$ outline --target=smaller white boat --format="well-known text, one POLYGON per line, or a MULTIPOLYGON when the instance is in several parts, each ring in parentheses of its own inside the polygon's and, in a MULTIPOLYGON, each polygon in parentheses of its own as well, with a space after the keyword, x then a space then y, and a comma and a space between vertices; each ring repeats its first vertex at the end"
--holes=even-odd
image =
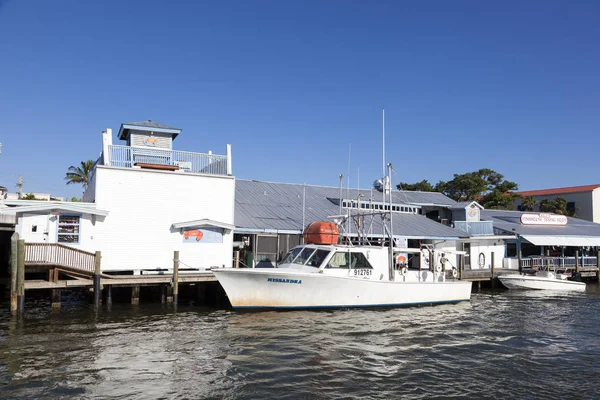
POLYGON ((544 271, 539 271, 534 275, 512 274, 499 276, 498 278, 503 285, 509 289, 526 289, 543 290, 566 291, 577 291, 581 292, 585 291, 586 283, 568 280, 568 275, 560 274, 556 274, 555 272, 546 270, 544 271))

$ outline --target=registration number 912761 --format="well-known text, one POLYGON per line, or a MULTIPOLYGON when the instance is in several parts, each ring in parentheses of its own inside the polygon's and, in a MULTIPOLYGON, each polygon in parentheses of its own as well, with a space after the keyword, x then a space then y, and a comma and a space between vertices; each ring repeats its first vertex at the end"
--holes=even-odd
POLYGON ((353 275, 356 276, 371 276, 373 271, 370 269, 354 269, 353 271, 353 275))

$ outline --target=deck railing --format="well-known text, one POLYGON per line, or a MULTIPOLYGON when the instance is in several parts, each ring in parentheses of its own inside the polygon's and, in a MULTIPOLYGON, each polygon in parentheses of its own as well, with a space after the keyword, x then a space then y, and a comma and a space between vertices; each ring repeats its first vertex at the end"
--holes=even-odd
POLYGON ((72 248, 64 245, 52 243, 25 243, 25 265, 48 265, 68 267, 79 269, 89 272, 94 272, 95 264, 95 254, 81 250, 72 248))
POLYGON ((219 155, 178 151, 165 149, 149 148, 115 145, 108 145, 108 155, 104 155, 104 164, 118 167, 129 168, 141 163, 159 165, 176 166, 181 170, 188 172, 218 175, 230 175, 227 156, 219 155))

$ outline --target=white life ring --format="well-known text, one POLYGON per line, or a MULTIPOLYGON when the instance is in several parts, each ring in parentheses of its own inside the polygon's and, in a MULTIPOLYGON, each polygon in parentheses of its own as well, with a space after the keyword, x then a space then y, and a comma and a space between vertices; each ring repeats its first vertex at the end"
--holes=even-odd
POLYGON ((402 276, 406 276, 408 272, 408 268, 407 267, 403 267, 400 269, 400 273, 402 276))
POLYGON ((440 272, 442 272, 442 266, 438 264, 438 265, 435 266, 435 271, 439 273, 440 272))
POLYGON ((457 278, 458 274, 458 273, 457 269, 453 267, 452 270, 452 276, 453 278, 457 278))

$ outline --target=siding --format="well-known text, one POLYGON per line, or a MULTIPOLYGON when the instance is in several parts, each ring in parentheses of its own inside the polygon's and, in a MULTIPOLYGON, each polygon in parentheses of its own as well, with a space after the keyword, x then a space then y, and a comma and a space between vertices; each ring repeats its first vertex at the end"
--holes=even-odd
POLYGON ((149 147, 165 149, 172 150, 172 135, 168 133, 159 133, 161 132, 152 133, 144 131, 130 131, 129 146, 149 147), (155 138, 157 142, 155 146, 149 146, 145 144, 145 140, 150 137, 155 138))
POLYGON ((173 223, 206 218, 233 225, 235 182, 234 177, 216 177, 167 172, 113 168, 99 165, 96 173, 97 177, 96 202, 98 209, 109 210, 109 215, 96 225, 97 248, 103 252, 102 271, 172 268, 173 250, 179 250, 183 269, 187 266, 202 268, 224 265, 231 268, 233 237, 232 233, 224 235, 222 243, 183 243, 183 236, 181 232, 172 228, 173 223))
MULTIPOLYGON (((57 243, 57 233, 58 217, 51 214, 41 213, 24 213, 19 219, 17 229, 21 239, 28 243, 57 243), (37 226, 37 232, 32 232, 32 226, 37 226)), ((93 252, 97 250, 94 243, 94 238, 95 228, 94 223, 95 217, 88 214, 64 213, 71 215, 81 215, 80 222, 80 232, 79 243, 74 244, 62 243, 61 244, 87 251, 93 252)))

